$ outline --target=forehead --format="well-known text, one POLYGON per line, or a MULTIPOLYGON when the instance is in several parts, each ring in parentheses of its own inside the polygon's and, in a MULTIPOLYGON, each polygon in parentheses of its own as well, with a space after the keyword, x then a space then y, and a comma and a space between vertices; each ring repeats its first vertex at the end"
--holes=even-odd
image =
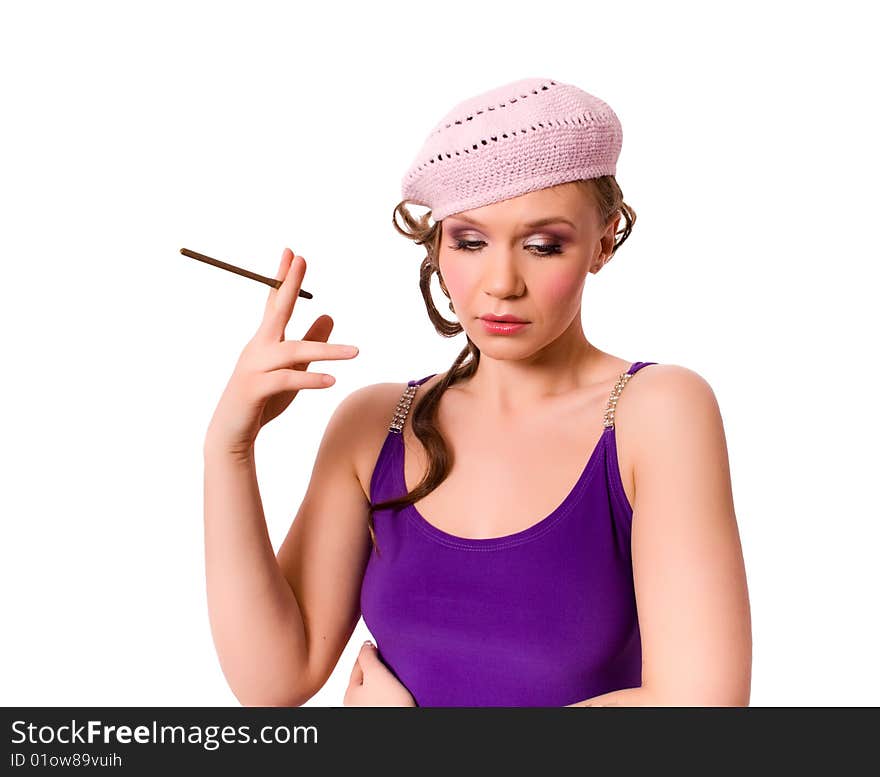
POLYGON ((568 183, 531 192, 495 203, 449 215, 443 220, 453 224, 472 225, 477 227, 498 228, 527 226, 536 227, 556 223, 563 224, 568 221, 574 230, 590 216, 590 210, 594 208, 592 199, 582 187, 568 183))

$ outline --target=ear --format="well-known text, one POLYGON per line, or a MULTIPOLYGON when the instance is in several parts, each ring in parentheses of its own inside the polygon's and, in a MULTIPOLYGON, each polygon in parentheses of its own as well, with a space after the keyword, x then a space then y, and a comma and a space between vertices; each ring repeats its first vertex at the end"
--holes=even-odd
POLYGON ((601 239, 602 248, 603 252, 607 257, 613 250, 618 227, 622 215, 619 211, 617 214, 608 225, 601 239))
POLYGON ((595 258, 593 262, 588 271, 589 272, 594 274, 599 272, 607 261, 609 256, 606 253, 602 252, 595 258))

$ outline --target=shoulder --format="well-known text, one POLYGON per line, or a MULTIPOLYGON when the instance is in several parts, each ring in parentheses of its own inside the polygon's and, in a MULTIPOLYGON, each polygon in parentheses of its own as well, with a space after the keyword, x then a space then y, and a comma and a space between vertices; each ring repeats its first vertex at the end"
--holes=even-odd
POLYGON ((684 366, 666 363, 646 365, 630 377, 624 394, 628 396, 630 405, 640 408, 649 409, 672 402, 674 406, 669 410, 686 407, 689 402, 714 399, 714 392, 706 379, 695 371, 684 366))
POLYGON ((406 389, 407 382, 386 382, 366 385, 351 392, 340 402, 334 414, 344 421, 351 434, 352 447, 359 447, 366 437, 368 445, 371 437, 379 436, 384 439, 384 431, 388 430, 397 402, 406 389))
POLYGON ((339 404, 334 414, 334 421, 344 428, 352 463, 365 495, 369 498, 369 485, 377 458, 388 432, 397 403, 408 385, 404 382, 386 382, 366 385, 351 392, 339 404))
POLYGON ((627 431, 637 461, 645 456, 672 453, 682 445, 693 444, 695 439, 701 440, 698 444, 707 445, 717 442, 717 434, 721 427, 721 417, 715 393, 706 379, 694 370, 675 364, 656 364, 643 367, 630 378, 621 394, 615 414, 615 425, 619 420, 627 431))
POLYGON ((368 385, 355 389, 342 399, 337 408, 337 412, 353 415, 360 415, 364 413, 373 414, 377 412, 393 397, 398 398, 406 388, 407 382, 382 382, 368 385))

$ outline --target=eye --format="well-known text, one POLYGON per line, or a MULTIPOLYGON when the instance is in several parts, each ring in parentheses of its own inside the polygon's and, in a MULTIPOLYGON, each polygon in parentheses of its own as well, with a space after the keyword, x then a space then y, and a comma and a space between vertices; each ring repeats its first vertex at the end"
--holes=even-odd
MULTIPOLYGON (((533 244, 527 245, 526 248, 531 249, 537 249, 536 254, 540 256, 547 256, 553 254, 562 254, 561 244, 545 244, 541 245, 533 244)), ((484 241, 470 241, 458 239, 455 244, 448 247, 455 250, 478 251, 479 247, 485 244, 484 241)))
POLYGON ((469 241, 458 239, 454 245, 450 245, 449 247, 454 250, 461 250, 463 249, 468 251, 477 250, 473 247, 480 245, 484 241, 469 241))
POLYGON ((545 256, 553 254, 562 254, 561 244, 544 244, 540 245, 532 244, 525 247, 530 248, 538 249, 538 255, 545 256))

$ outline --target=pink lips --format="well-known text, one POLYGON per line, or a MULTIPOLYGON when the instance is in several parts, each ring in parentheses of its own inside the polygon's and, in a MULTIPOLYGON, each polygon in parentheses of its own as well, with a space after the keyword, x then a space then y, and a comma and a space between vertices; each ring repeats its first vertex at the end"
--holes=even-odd
POLYGON ((480 316, 480 318, 492 321, 500 321, 510 323, 529 323, 527 321, 511 314, 497 314, 488 313, 480 316))
POLYGON ((526 327, 529 322, 518 322, 496 321, 484 318, 480 318, 481 322, 484 328, 488 333, 495 334, 513 334, 520 331, 526 327))

